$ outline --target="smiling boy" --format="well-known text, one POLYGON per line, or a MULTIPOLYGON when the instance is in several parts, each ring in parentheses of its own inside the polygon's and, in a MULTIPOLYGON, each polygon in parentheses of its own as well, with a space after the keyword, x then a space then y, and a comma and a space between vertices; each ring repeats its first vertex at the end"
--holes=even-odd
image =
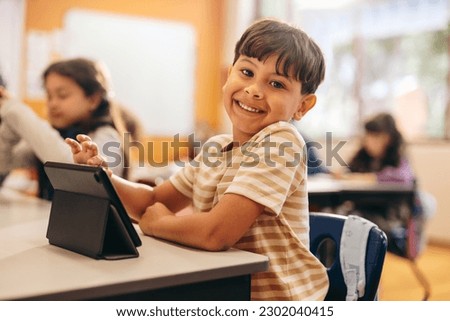
MULTIPOLYGON (((328 280, 325 268, 309 250, 309 223, 308 196, 306 186, 306 150, 304 141, 291 121, 301 119, 316 103, 315 91, 324 78, 325 66, 321 49, 302 31, 279 21, 264 19, 251 25, 236 44, 234 61, 223 89, 224 106, 232 123, 232 135, 219 135, 211 138, 193 162, 188 164, 166 182, 154 188, 130 182, 113 175, 112 180, 129 214, 138 222, 141 229, 145 234, 210 251, 219 251, 233 247, 265 255, 270 259, 268 271, 252 274, 251 295, 252 300, 323 300, 328 288, 328 280), (194 214, 179 216, 173 214, 191 204, 194 209, 194 214)), ((97 147, 85 136, 78 136, 79 143, 68 139, 76 162, 100 165, 103 161, 97 154, 97 147)))

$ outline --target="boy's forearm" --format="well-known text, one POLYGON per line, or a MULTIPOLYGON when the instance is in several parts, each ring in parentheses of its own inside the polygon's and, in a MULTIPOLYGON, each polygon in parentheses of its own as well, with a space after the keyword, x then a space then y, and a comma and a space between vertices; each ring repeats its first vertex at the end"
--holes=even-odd
POLYGON ((141 216, 145 212, 146 208, 154 203, 154 197, 153 188, 147 185, 131 182, 116 175, 112 175, 111 179, 116 190, 124 206, 128 213, 134 220, 139 221, 141 216))
POLYGON ((210 232, 211 229, 207 219, 205 221, 205 216, 207 217, 208 213, 204 212, 191 215, 181 216, 176 216, 172 213, 168 213, 166 208, 157 202, 155 206, 149 207, 139 223, 140 228, 145 234, 189 246, 211 251, 217 251, 226 250, 230 246, 224 246, 221 242, 216 240, 210 232))

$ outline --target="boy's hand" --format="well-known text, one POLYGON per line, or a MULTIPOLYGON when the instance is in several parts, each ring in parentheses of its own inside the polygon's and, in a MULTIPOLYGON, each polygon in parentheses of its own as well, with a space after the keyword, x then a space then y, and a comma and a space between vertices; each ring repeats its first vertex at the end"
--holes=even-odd
POLYGON ((143 233, 150 236, 156 236, 153 227, 158 224, 160 220, 167 216, 175 216, 164 204, 158 202, 150 206, 149 206, 140 218, 136 217, 135 220, 139 222, 139 226, 143 233))
POLYGON ((98 166, 108 167, 106 162, 98 152, 98 146, 93 142, 89 136, 80 134, 76 137, 78 141, 74 140, 70 138, 66 138, 65 141, 71 148, 72 153, 74 162, 80 164, 85 164, 89 165, 98 166))

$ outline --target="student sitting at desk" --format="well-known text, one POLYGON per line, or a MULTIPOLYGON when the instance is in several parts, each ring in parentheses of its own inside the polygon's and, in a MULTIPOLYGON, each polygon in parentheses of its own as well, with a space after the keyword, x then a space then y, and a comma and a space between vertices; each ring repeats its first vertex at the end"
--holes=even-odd
MULTIPOLYGON (((306 183, 305 144, 291 120, 300 120, 316 103, 315 91, 324 78, 325 65, 321 49, 303 31, 274 20, 263 20, 250 25, 236 45, 234 61, 223 89, 224 105, 233 125, 233 135, 221 135, 210 138, 196 157, 168 180, 154 188, 140 184, 129 182, 112 174, 112 181, 130 216, 138 222, 141 229, 145 234, 210 251, 219 251, 234 247, 268 256, 271 262, 268 271, 252 275, 251 296, 252 300, 322 300, 327 293, 328 280, 325 268, 309 250, 309 216, 306 183), (194 214, 179 216, 174 214, 192 203, 194 214)), ((76 162, 97 165, 106 164, 97 154, 97 147, 86 136, 78 135, 78 142, 68 139, 76 162)))
POLYGON ((349 169, 351 173, 365 173, 362 175, 350 175, 350 178, 354 177, 364 178, 372 181, 405 184, 413 184, 415 180, 415 176, 408 160, 405 155, 405 149, 404 140, 396 125, 394 118, 389 113, 379 113, 364 123, 365 132, 362 141, 362 146, 356 153, 349 163, 349 169))
MULTIPOLYGON (((105 76, 93 61, 79 58, 60 61, 53 63, 47 67, 43 74, 43 80, 47 96, 47 121, 35 114, 32 109, 16 100, 10 98, 5 88, 0 87, 0 176, 5 177, 13 168, 32 168, 37 169, 39 184, 39 189, 38 193, 41 198, 52 199, 52 188, 43 170, 43 163, 50 160, 62 162, 73 162, 71 154, 63 140, 68 137, 75 138, 77 134, 89 134, 96 143, 101 147, 108 142, 115 142, 121 145, 122 139, 120 133, 124 131, 121 118, 114 111, 114 106, 108 96, 108 90, 105 76)), ((111 169, 116 175, 125 175, 126 162, 122 162, 111 169)), ((115 147, 110 147, 118 156, 123 154, 115 147)))
MULTIPOLYGON (((397 128, 395 120, 389 113, 378 113, 364 123, 365 132, 362 141, 362 145, 350 161, 348 166, 350 173, 344 174, 342 178, 361 180, 366 180, 381 183, 387 183, 402 184, 406 186, 410 186, 415 189, 417 184, 414 172, 405 154, 405 143, 402 135, 397 128)), ((374 221, 387 233, 390 240, 389 246, 391 251, 403 256, 412 255, 420 250, 424 242, 422 233, 425 216, 434 210, 429 206, 423 206, 433 201, 433 197, 427 193, 415 191, 415 203, 411 206, 388 208, 384 214, 380 216, 379 209, 373 210, 373 205, 366 208, 359 208, 363 215, 374 221), (408 228, 415 230, 417 240, 415 249, 411 248, 407 249, 406 238, 406 233, 411 233, 408 228), (408 222, 410 216, 414 218, 414 228, 408 222), (371 212, 376 212, 373 216, 371 212)))

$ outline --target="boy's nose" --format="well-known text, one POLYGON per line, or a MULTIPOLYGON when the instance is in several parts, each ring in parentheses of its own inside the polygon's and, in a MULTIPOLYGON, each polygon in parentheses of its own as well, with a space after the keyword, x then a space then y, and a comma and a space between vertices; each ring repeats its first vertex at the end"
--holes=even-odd
POLYGON ((255 99, 260 99, 263 97, 263 93, 258 84, 254 83, 245 88, 245 92, 250 95, 255 99))

